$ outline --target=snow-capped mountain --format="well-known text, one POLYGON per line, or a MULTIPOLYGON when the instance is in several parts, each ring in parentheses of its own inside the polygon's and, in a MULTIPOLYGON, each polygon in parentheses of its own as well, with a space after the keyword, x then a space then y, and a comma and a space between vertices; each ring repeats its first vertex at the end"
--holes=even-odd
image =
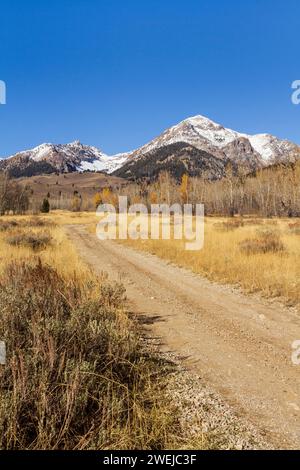
POLYGON ((45 143, 31 150, 23 151, 5 159, 0 162, 0 168, 6 169, 14 176, 31 176, 35 174, 58 172, 69 172, 76 171, 80 172, 87 171, 98 171, 111 173, 121 166, 124 162, 126 158, 126 154, 110 157, 95 147, 82 144, 78 141, 67 144, 55 144, 45 143))
POLYGON ((298 146, 286 140, 282 140, 268 134, 264 134, 250 135, 238 132, 224 127, 203 116, 199 115, 187 119, 168 129, 152 141, 135 151, 131 153, 130 158, 136 158, 152 150, 168 145, 179 142, 183 142, 191 145, 200 150, 206 151, 220 158, 237 159, 241 157, 236 152, 238 145, 231 145, 235 142, 240 143, 244 143, 244 148, 240 151, 252 154, 254 159, 258 160, 263 165, 268 165, 277 162, 282 159, 286 159, 287 155, 299 148, 298 146))
POLYGON ((179 178, 183 172, 187 172, 193 175, 202 175, 208 173, 210 178, 218 178, 223 175, 228 161, 232 161, 236 165, 243 164, 249 171, 291 159, 299 152, 300 147, 286 140, 282 140, 268 134, 249 135, 226 128, 200 115, 187 119, 168 129, 149 143, 130 153, 122 166, 115 171, 115 175, 127 178, 155 177, 160 169, 168 170, 179 178))
POLYGON ((7 169, 12 176, 30 176, 43 173, 82 171, 99 171, 127 178, 154 177, 163 169, 169 171, 179 177, 182 173, 187 172, 193 175, 208 174, 210 178, 218 178, 222 176, 227 162, 231 161, 237 165, 242 164, 250 170, 290 160, 300 153, 300 147, 289 141, 280 139, 269 134, 248 135, 224 127, 203 116, 199 115, 187 119, 168 129, 149 143, 134 151, 113 156, 108 156, 96 147, 84 145, 77 141, 67 144, 43 144, 31 150, 23 151, 6 159, 0 160, 0 169, 7 169))

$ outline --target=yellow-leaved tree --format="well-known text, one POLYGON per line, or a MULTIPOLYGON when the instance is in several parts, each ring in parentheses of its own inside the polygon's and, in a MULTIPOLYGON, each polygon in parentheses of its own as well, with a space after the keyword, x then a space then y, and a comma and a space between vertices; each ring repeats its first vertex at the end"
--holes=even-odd
POLYGON ((97 193, 94 195, 94 199, 93 197, 95 208, 97 208, 102 202, 102 200, 101 193, 97 193))
POLYGON ((180 188, 180 192, 181 198, 182 203, 184 204, 188 203, 188 199, 189 183, 189 178, 187 174, 184 174, 182 177, 180 188))

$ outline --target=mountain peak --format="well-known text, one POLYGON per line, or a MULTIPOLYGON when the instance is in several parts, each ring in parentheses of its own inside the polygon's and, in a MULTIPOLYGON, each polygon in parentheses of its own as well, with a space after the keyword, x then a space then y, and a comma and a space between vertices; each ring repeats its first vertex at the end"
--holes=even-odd
POLYGON ((254 135, 250 135, 227 128, 202 115, 197 115, 188 118, 171 127, 149 143, 131 153, 123 166, 116 172, 120 176, 130 177, 136 175, 155 173, 153 169, 157 167, 173 170, 178 173, 179 164, 182 172, 189 167, 193 169, 190 174, 202 174, 204 167, 209 168, 208 159, 209 155, 214 164, 216 178, 221 174, 220 165, 224 167, 228 161, 245 165, 251 171, 257 168, 288 160, 290 155, 299 148, 296 144, 265 133, 254 135))
MULTIPOLYGON (((289 160, 290 155, 299 151, 299 147, 293 143, 265 133, 250 135, 238 132, 223 126, 202 115, 197 115, 188 118, 168 129, 149 143, 134 151, 109 157, 96 147, 85 145, 76 140, 68 144, 56 144, 44 143, 33 149, 21 152, 0 162, 0 169, 8 169, 19 176, 43 172, 96 171, 103 171, 111 174, 116 170, 121 169, 118 175, 127 177, 126 167, 130 166, 131 173, 134 177, 135 166, 131 164, 136 162, 136 167, 140 169, 145 165, 157 165, 156 171, 161 171, 162 159, 167 170, 172 166, 181 165, 183 171, 190 171, 190 174, 202 174, 204 168, 208 169, 218 177, 222 174, 222 169, 229 160, 237 164, 245 164, 251 169, 289 160), (168 161, 173 162, 170 166, 168 161)), ((149 170, 145 170, 147 175, 149 170)))
POLYGON ((219 124, 215 122, 209 118, 205 116, 201 115, 196 115, 185 119, 181 122, 186 122, 190 123, 194 125, 201 126, 205 126, 207 125, 215 127, 224 127, 219 124))
POLYGON ((82 142, 81 144, 80 140, 76 140, 72 142, 66 145, 70 146, 82 146, 82 142))
POLYGON ((76 171, 81 172, 86 171, 111 173, 122 164, 123 160, 119 158, 109 157, 96 147, 89 146, 81 144, 79 140, 66 144, 58 144, 44 143, 30 150, 23 151, 0 161, 0 169, 5 169, 13 176, 32 176, 43 173, 64 172, 69 172, 76 171))

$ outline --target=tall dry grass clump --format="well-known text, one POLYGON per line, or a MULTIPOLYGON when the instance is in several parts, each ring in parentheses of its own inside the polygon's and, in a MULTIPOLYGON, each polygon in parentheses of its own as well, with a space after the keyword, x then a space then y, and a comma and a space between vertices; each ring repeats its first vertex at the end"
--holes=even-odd
POLYGON ((291 223, 287 226, 289 227, 289 232, 292 234, 296 235, 300 235, 300 223, 298 220, 297 222, 291 223))
POLYGON ((221 231, 229 231, 234 230, 240 227, 243 227, 244 225, 244 220, 241 218, 231 218, 233 219, 228 219, 224 221, 215 223, 214 226, 215 229, 221 231))
POLYGON ((6 242, 11 245, 21 247, 19 246, 28 247, 32 249, 32 250, 37 251, 45 248, 51 243, 52 237, 48 231, 43 231, 38 233, 31 231, 19 231, 11 235, 6 238, 6 242))
POLYGON ((0 338, 5 341, 7 349, 7 364, 0 367, 0 449, 160 449, 172 446, 174 433, 177 428, 176 416, 164 393, 164 367, 155 355, 145 350, 137 327, 128 317, 123 309, 124 291, 120 285, 113 286, 91 277, 78 277, 78 271, 67 275, 41 261, 34 254, 24 262, 20 260, 7 265, 0 276, 0 338))
POLYGON ((249 256, 257 254, 266 253, 276 253, 284 251, 284 245, 280 237, 280 233, 276 231, 269 229, 257 231, 257 236, 254 238, 249 238, 240 242, 240 250, 249 256))
POLYGON ((3 232, 8 231, 15 228, 20 228, 49 227, 53 227, 56 225, 54 221, 50 219, 46 219, 35 216, 36 217, 29 217, 31 218, 24 217, 20 217, 17 219, 12 219, 8 217, 7 216, 5 220, 0 220, 0 232, 3 232))

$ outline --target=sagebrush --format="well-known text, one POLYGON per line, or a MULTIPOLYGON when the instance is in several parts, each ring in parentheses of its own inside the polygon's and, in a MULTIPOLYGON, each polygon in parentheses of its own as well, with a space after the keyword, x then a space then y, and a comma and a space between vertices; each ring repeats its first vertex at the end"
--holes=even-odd
POLYGON ((64 278, 53 268, 40 262, 32 264, 16 263, 8 265, 0 280, 0 336, 7 344, 8 364, 1 369, 0 396, 0 449, 164 449, 170 444, 176 424, 176 419, 162 391, 162 366, 157 364, 157 359, 144 350, 135 326, 122 309, 124 290, 120 285, 112 286, 100 283, 79 282, 75 275, 68 279, 64 278))

